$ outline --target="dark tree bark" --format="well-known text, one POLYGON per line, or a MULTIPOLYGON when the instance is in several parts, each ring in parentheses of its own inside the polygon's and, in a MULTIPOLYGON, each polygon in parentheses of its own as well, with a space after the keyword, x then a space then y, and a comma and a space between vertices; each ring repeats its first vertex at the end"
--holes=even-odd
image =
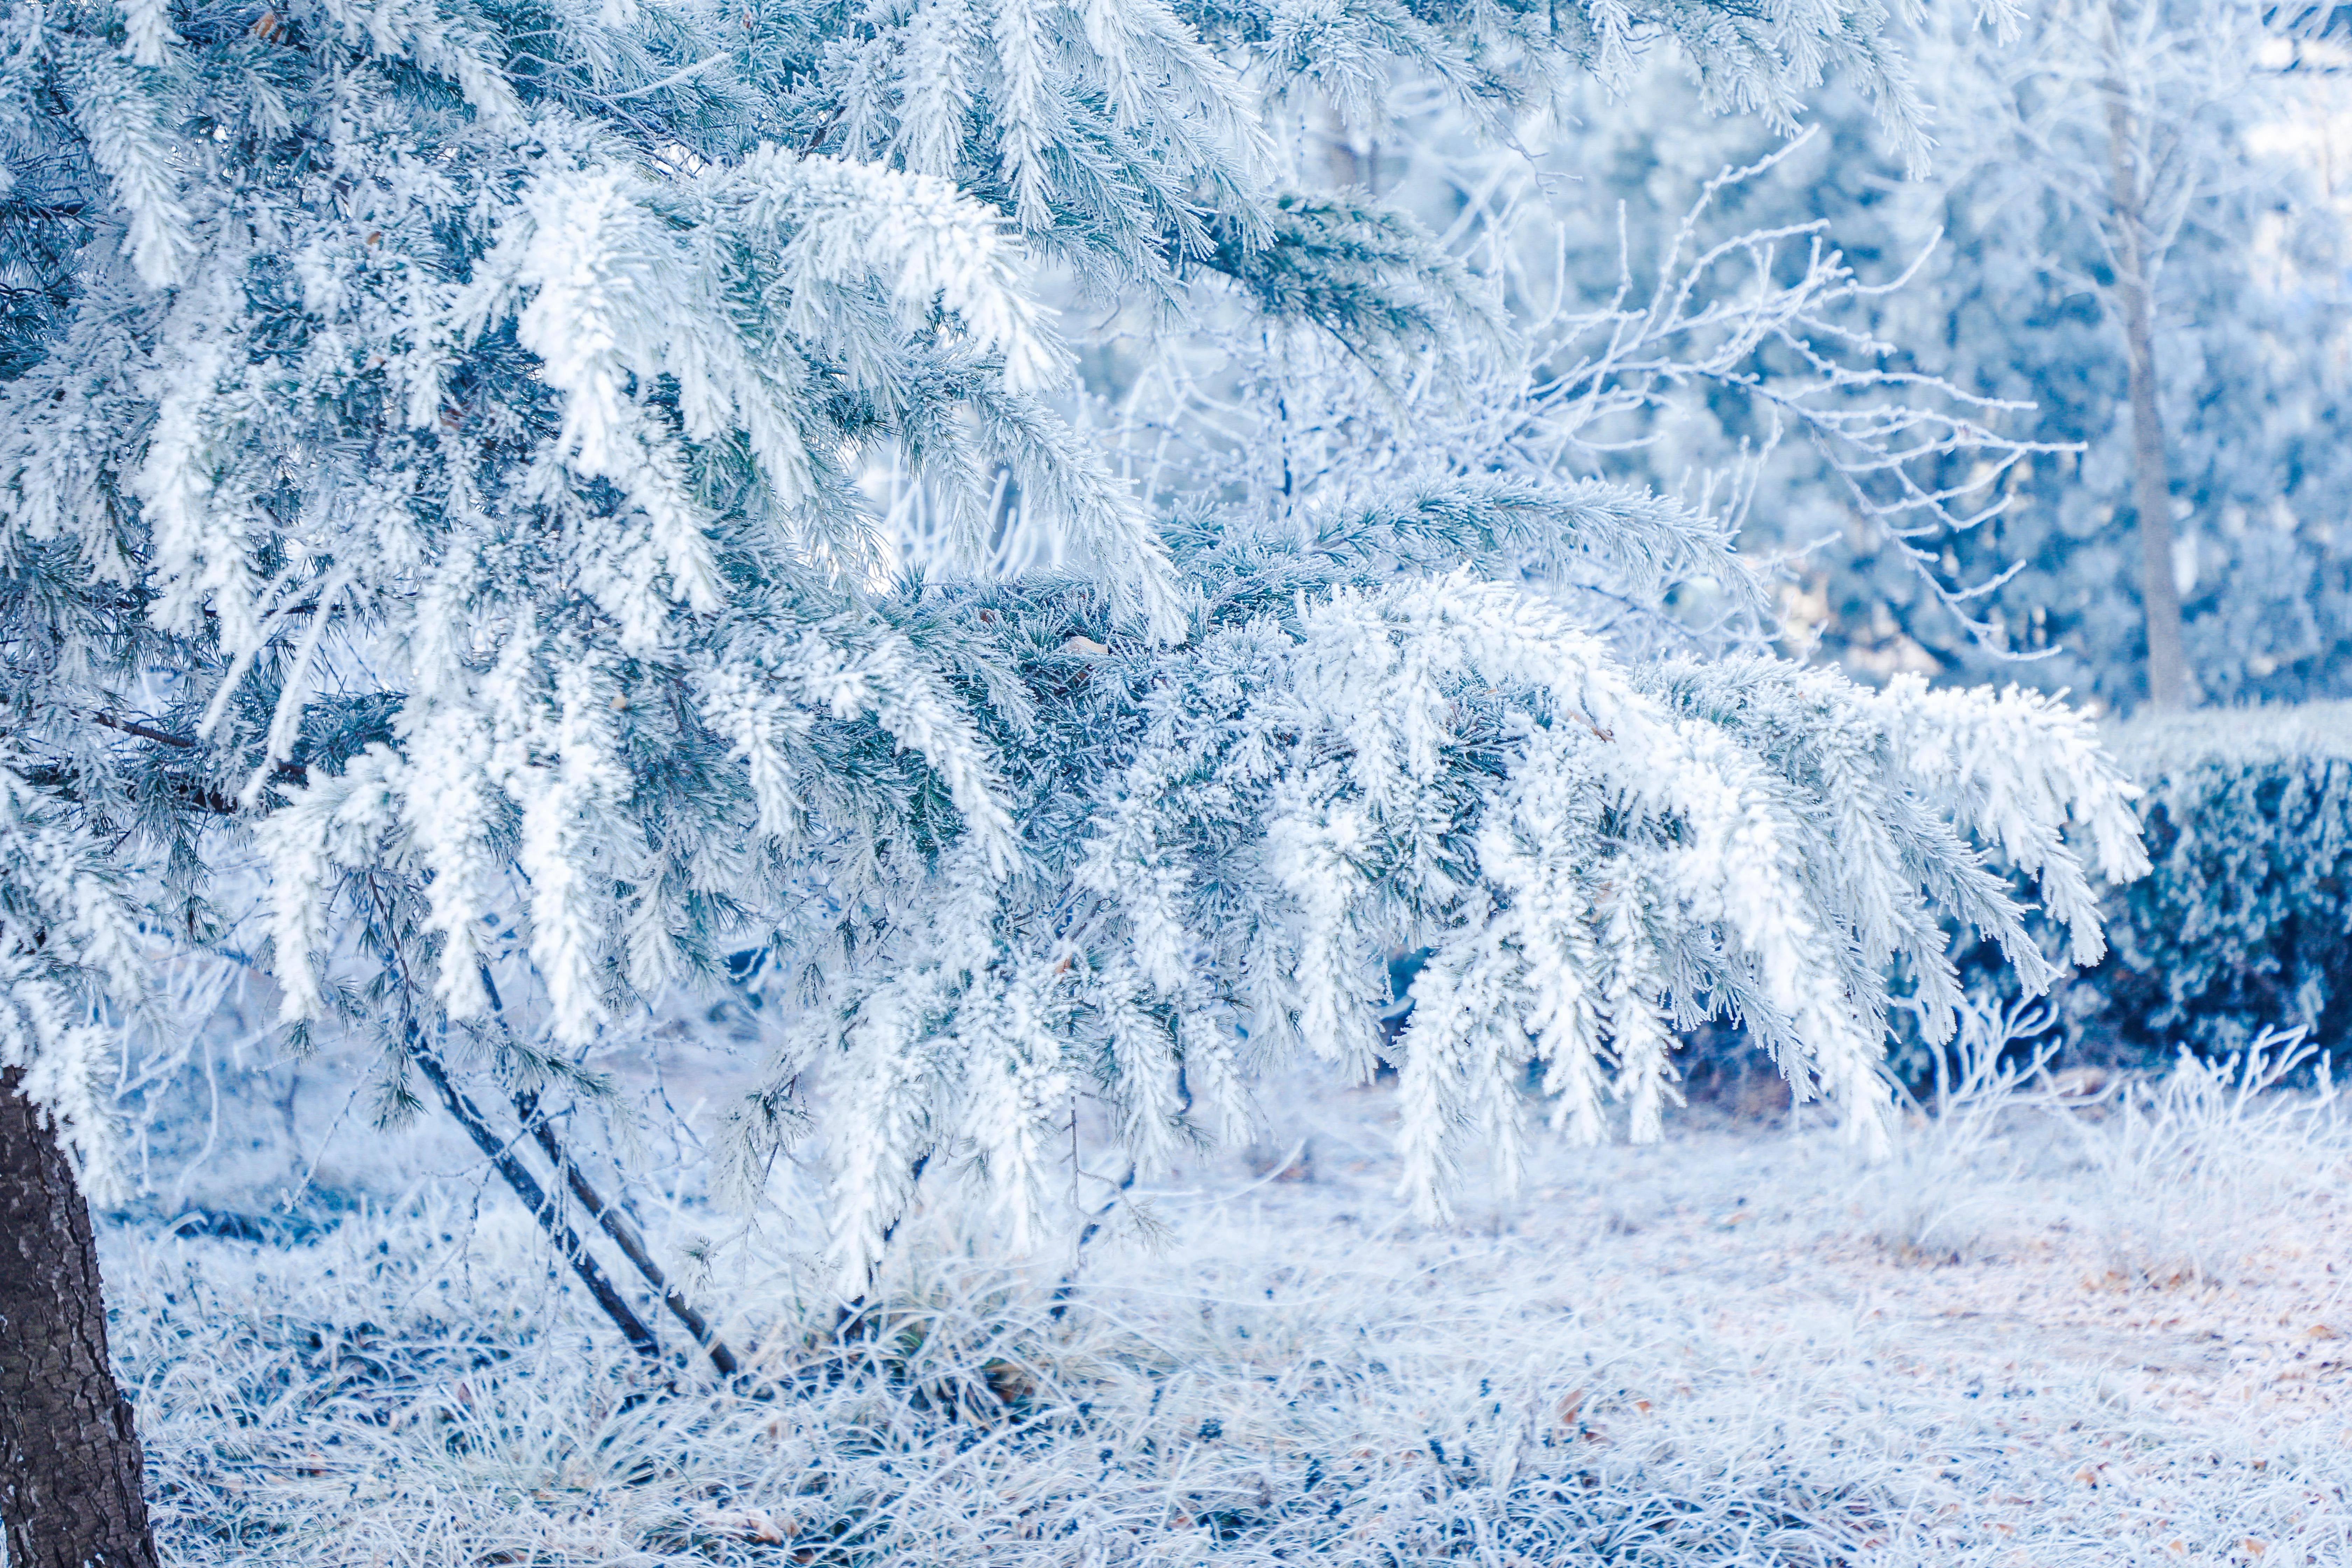
POLYGON ((23 1073, 0 1070, 0 1520, 5 1525, 8 1568, 155 1568, 157 1560, 142 1492, 143 1460, 131 1405, 114 1379, 108 1352, 106 1315, 89 1211, 63 1149, 22 1089, 23 1073))

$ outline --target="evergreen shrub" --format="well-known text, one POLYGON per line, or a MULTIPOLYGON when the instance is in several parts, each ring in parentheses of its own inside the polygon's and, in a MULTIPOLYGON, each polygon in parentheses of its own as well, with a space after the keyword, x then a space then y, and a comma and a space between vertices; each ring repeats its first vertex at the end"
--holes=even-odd
POLYGON ((2088 1019, 2089 1032, 2165 1056, 2184 1043, 2207 1055, 2242 1049, 2266 1027, 2303 1027, 2321 1048, 2338 1050, 2352 1037, 2352 702, 2219 711, 2137 720, 2114 730, 2110 745, 2147 793, 2137 804, 2154 871, 2108 892, 2110 957, 2089 976, 2106 1004, 2088 1019))

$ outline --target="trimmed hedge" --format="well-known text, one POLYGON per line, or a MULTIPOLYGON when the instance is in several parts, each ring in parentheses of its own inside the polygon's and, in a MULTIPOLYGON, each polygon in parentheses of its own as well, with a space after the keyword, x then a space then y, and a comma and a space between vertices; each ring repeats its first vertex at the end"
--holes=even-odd
POLYGON ((2083 1021, 2086 1036, 2107 1036, 2126 1050, 2169 1056, 2182 1042, 2208 1055, 2241 1048, 2266 1028, 2305 1026, 2324 1047, 2340 1050, 2352 1040, 2352 702, 2215 711, 2130 721, 2108 731, 2108 745, 2147 793, 2139 803, 2153 872, 2107 896, 2111 954, 2084 979, 2106 1003, 2083 1021))

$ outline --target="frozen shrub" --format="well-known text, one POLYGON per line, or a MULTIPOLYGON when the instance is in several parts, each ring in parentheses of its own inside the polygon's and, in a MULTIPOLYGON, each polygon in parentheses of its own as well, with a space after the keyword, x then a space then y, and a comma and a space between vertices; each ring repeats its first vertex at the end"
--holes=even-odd
POLYGON ((2005 1202, 2002 1184, 1983 1179, 1986 1171, 2006 1167, 2015 1110, 2028 1103, 2058 1047, 2051 1033, 2053 1014, 2046 1004, 2019 1002, 1999 1006, 1972 997, 1961 1009, 1958 1028, 1948 1045, 1934 1049, 1931 1092, 1913 1103, 1887 1158, 1865 1163, 1857 1192, 1878 1240, 1900 1257, 1925 1261, 1959 1262, 1976 1252, 1979 1225, 2005 1202))
POLYGON ((2107 1005, 2093 1022, 2121 1043, 2157 1055, 2179 1039, 2207 1054, 2240 1050, 2265 1028, 2303 1028, 2316 1047, 2339 1050, 2352 1034, 2352 703, 2144 719, 2117 728, 2111 743, 2147 793, 2138 804, 2154 872, 2109 894, 2111 955, 2094 978, 2107 1005))

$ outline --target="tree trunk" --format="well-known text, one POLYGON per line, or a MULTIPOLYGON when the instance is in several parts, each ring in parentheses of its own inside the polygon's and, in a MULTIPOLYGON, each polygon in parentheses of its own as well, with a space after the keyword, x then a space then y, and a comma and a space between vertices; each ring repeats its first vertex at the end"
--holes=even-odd
POLYGON ((62 1148, 24 1092, 21 1069, 0 1070, 0 1521, 5 1521, 8 1568, 155 1568, 157 1562, 142 1492, 143 1460, 129 1402, 114 1380, 108 1350, 106 1316, 89 1211, 62 1148))
MULTIPOLYGON (((2148 704, 2162 710, 2187 707, 2192 700, 2173 562, 2174 547, 2168 459, 2158 397, 2152 313, 2151 267, 2133 117, 2119 75, 2111 75, 2104 86, 2109 135, 2111 196, 2116 217, 2117 287, 2126 341, 2134 464, 2134 491, 2140 558, 2141 595, 2147 642, 2146 671, 2148 704)), ((2110 17, 2110 69, 2120 72, 2120 63, 2110 17)))

